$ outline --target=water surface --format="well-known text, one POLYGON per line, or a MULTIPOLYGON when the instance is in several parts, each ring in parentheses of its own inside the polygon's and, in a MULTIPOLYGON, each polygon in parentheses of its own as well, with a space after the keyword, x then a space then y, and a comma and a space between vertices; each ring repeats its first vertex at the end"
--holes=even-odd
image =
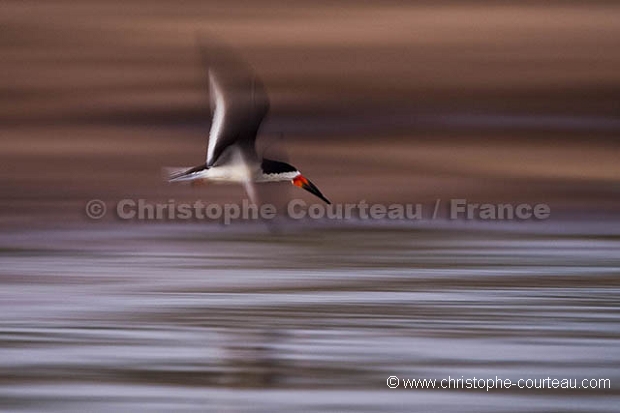
POLYGON ((613 386, 617 381, 620 358, 619 302, 620 240, 616 236, 578 233, 568 230, 529 231, 416 227, 353 226, 302 228, 272 235, 260 228, 177 225, 93 225, 86 228, 42 229, 23 234, 6 232, 0 239, 2 289, 0 293, 0 406, 7 411, 408 411, 615 411, 620 398, 613 386), (612 390, 421 390, 387 389, 386 380, 389 375, 411 378, 477 377, 482 378, 611 378, 612 390))

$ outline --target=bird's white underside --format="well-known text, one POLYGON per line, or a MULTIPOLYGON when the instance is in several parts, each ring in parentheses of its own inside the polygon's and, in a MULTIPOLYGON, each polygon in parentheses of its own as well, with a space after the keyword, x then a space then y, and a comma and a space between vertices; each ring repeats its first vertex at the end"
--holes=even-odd
POLYGON ((260 183, 290 181, 301 174, 299 171, 292 171, 292 172, 264 174, 258 164, 255 168, 251 168, 247 165, 224 165, 222 166, 217 166, 183 177, 178 181, 183 181, 202 180, 215 183, 238 183, 242 184, 248 182, 260 183))

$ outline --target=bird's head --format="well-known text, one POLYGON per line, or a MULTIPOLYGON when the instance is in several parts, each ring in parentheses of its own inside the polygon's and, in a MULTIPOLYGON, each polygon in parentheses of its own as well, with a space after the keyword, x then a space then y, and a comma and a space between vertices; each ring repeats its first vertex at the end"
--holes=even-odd
POLYGON ((297 168, 287 163, 279 161, 275 161, 267 159, 263 159, 261 166, 262 171, 266 181, 286 181, 290 180, 292 184, 306 190, 331 205, 331 203, 320 191, 316 186, 299 172, 297 168))

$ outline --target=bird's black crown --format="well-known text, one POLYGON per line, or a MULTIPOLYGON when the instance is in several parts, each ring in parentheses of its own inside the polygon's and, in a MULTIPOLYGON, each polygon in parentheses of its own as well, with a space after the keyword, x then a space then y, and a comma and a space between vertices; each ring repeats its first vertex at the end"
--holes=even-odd
POLYGON ((291 165, 284 162, 276 161, 267 159, 263 159, 261 166, 262 169, 265 174, 275 174, 279 173, 294 172, 298 169, 291 165))

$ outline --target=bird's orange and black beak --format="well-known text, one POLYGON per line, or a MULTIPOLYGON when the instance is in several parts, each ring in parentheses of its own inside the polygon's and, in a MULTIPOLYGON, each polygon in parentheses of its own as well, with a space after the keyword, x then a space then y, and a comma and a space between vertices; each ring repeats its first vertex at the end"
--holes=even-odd
POLYGON ((298 175, 298 176, 292 179, 292 184, 306 190, 321 199, 328 204, 332 204, 320 191, 314 184, 302 175, 298 175))

